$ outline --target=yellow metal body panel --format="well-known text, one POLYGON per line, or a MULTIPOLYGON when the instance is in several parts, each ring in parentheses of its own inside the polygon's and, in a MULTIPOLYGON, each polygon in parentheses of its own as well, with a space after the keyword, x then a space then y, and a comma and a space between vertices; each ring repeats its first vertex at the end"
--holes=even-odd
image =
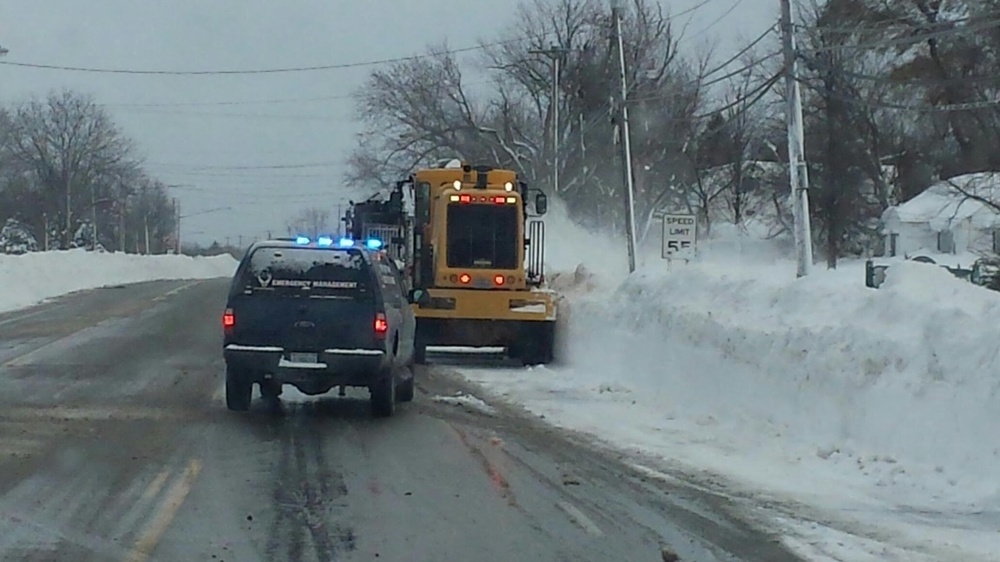
POLYGON ((526 273, 524 268, 525 250, 523 242, 518 242, 516 262, 521 266, 511 269, 470 267, 464 268, 447 267, 447 231, 445 224, 448 206, 453 204, 474 205, 499 205, 493 200, 501 196, 505 199, 504 205, 515 205, 518 210, 517 229, 511 235, 517 241, 524 241, 523 202, 517 188, 517 177, 515 172, 508 170, 493 170, 487 173, 487 184, 485 188, 476 187, 477 175, 475 171, 467 173, 460 169, 427 169, 417 171, 414 175, 414 182, 428 184, 430 193, 430 213, 429 222, 423 233, 425 239, 434 249, 434 265, 435 277, 432 282, 432 287, 472 289, 493 289, 496 285, 493 280, 497 275, 504 278, 503 289, 527 290, 526 273), (470 283, 461 283, 460 276, 464 273, 473 277, 470 283), (452 201, 456 197, 467 197, 472 200, 466 204, 452 201), (462 182, 461 189, 455 189, 454 181, 462 182), (513 191, 507 191, 505 186, 509 182, 513 187, 513 191), (510 204, 506 200, 514 200, 510 204))
POLYGON ((552 294, 544 291, 493 291, 469 289, 446 289, 441 288, 427 290, 433 300, 453 302, 455 308, 423 308, 415 304, 412 309, 418 318, 527 321, 532 322, 555 322, 557 315, 556 303, 552 294))
POLYGON ((487 173, 486 187, 477 187, 478 171, 466 172, 460 168, 421 169, 413 174, 414 186, 424 185, 429 190, 429 215, 421 233, 424 240, 433 248, 434 262, 434 276, 426 290, 432 301, 423 307, 413 303, 412 308, 418 319, 453 320, 457 321, 474 320, 537 323, 555 323, 557 316, 557 304, 555 296, 550 292, 528 287, 525 266, 525 225, 522 195, 519 191, 517 174, 510 170, 492 170, 487 173), (493 201, 498 197, 505 197, 503 205, 517 205, 517 229, 509 234, 517 243, 517 268, 509 269, 482 267, 450 268, 447 264, 447 234, 446 221, 448 206, 452 204, 487 205, 501 205, 493 201), (504 283, 498 287, 494 280, 498 276, 503 276, 504 283), (471 276, 470 282, 462 283, 460 279, 463 274, 471 276), (456 199, 464 196, 471 198, 467 203, 456 199), (505 186, 512 183, 512 190, 508 191, 505 186), (455 181, 462 182, 456 190, 455 181))

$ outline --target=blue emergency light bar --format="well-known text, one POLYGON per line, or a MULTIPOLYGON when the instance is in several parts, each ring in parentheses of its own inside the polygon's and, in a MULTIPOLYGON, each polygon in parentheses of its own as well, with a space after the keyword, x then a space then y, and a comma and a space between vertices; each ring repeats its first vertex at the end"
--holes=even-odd
POLYGON ((301 245, 306 245, 310 243, 310 239, 308 237, 304 236, 297 236, 295 240, 295 243, 301 245))

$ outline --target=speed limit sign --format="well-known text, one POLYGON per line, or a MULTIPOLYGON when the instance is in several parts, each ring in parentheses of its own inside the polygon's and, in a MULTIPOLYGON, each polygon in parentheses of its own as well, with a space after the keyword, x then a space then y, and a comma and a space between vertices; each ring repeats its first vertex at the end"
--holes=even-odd
POLYGON ((697 238, 697 216, 692 214, 664 214, 662 225, 662 245, 661 254, 664 259, 668 259, 676 257, 689 257, 695 253, 697 238))

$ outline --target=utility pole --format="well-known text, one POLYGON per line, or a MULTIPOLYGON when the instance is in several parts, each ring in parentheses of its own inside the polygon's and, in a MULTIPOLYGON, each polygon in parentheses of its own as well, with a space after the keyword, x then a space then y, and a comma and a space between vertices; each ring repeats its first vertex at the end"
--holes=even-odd
POLYGON ((118 251, 125 253, 126 251, 126 219, 126 213, 128 193, 124 187, 122 187, 122 196, 119 203, 119 233, 118 251))
POLYGON ((634 201, 634 190, 627 102, 627 80, 624 49, 621 27, 621 7, 620 0, 613 0, 611 5, 613 24, 613 34, 618 53, 620 88, 616 93, 616 102, 618 106, 618 123, 619 145, 622 151, 620 155, 626 203, 625 219, 628 250, 628 257, 629 273, 634 272, 636 267, 636 239, 634 201))
POLYGON ((179 200, 175 197, 173 200, 175 216, 175 255, 181 255, 181 217, 179 200))
POLYGON ((782 17, 781 21, 785 71, 787 111, 786 115, 788 143, 790 181, 794 223, 794 233, 797 267, 797 278, 810 274, 813 259, 808 195, 809 183, 808 172, 804 151, 804 135, 801 99, 797 68, 797 54, 794 34, 793 19, 790 0, 780 0, 782 17))
POLYGON ((96 251, 98 240, 97 208, 96 191, 96 187, 92 187, 92 201, 91 205, 92 217, 92 237, 91 250, 96 251))
POLYGON ((551 59, 552 79, 551 107, 552 163, 552 195, 559 195, 559 179, 560 161, 559 157, 560 145, 560 136, 559 111, 560 103, 559 94, 561 90, 560 85, 560 74, 561 61, 570 50, 554 45, 547 49, 530 50, 529 54, 546 56, 551 59))

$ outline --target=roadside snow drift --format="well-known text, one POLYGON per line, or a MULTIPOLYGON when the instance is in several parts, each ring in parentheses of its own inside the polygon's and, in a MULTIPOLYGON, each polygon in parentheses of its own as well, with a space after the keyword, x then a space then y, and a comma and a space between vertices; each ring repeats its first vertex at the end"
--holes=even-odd
MULTIPOLYGON (((893 264, 881 289, 865 288, 863 262, 846 263, 833 272, 817 267, 811 276, 796 280, 794 263, 769 256, 709 255, 694 264, 652 262, 625 280, 612 294, 569 294, 571 314, 566 341, 567 356, 564 365, 518 371, 467 369, 467 375, 557 424, 589 432, 626 451, 648 455, 694 475, 714 474, 743 485, 744 496, 762 495, 786 504, 820 509, 806 518, 906 549, 905 554, 861 548, 886 559, 951 559, 959 547, 977 559, 998 559, 1000 540, 995 514, 1000 508, 1000 395, 1000 294, 960 281, 938 266, 907 262, 893 264)), ((811 544, 810 558, 843 559, 843 538, 834 532, 836 548, 811 544)), ((808 510, 789 507, 789 512, 802 517, 808 510)))
POLYGON ((202 279, 232 276, 238 263, 232 256, 196 257, 169 255, 144 256, 119 253, 95 253, 82 250, 31 253, 22 255, 0 255, 0 312, 21 308, 55 297, 77 291, 108 286, 158 280, 189 279, 202 279))

